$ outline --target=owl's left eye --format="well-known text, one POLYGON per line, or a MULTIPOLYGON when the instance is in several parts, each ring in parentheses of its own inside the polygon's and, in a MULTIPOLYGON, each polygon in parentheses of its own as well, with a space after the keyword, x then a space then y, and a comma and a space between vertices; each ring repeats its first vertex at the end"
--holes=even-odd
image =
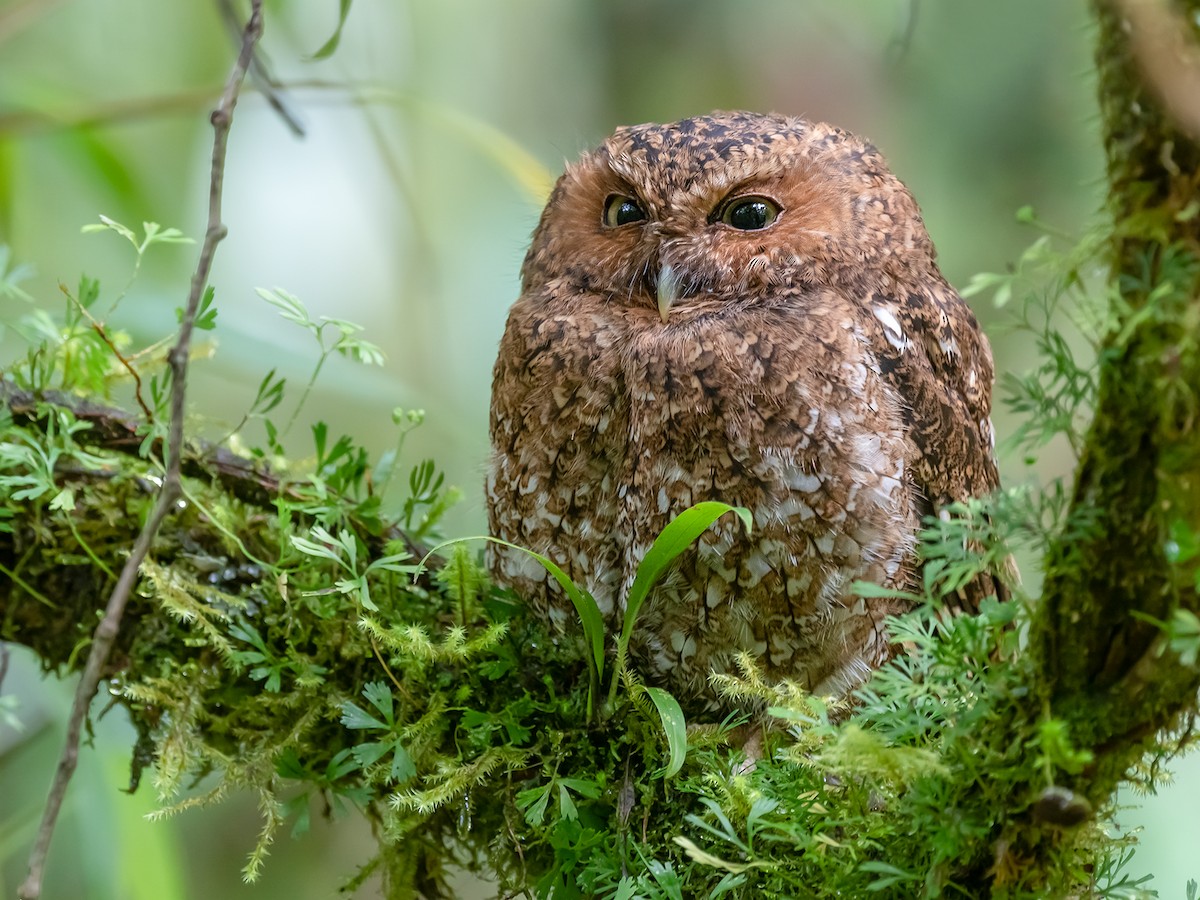
POLYGON ((738 197, 728 202, 717 210, 717 214, 714 218, 736 229, 748 231, 762 229, 773 223, 780 213, 779 206, 770 199, 761 196, 738 197))
POLYGON ((647 215, 637 201, 630 197, 618 194, 612 194, 606 200, 603 216, 604 225, 608 227, 616 227, 646 220, 647 215))

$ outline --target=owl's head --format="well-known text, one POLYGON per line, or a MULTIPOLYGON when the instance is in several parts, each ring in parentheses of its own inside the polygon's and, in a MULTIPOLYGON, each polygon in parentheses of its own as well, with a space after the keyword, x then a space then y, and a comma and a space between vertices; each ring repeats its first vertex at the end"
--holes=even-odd
POLYGON ((871 144, 832 126, 794 117, 737 112, 618 129, 609 139, 566 169, 544 210, 522 271, 524 290, 536 289, 556 279, 566 279, 575 290, 604 295, 614 301, 658 310, 665 323, 672 308, 756 297, 769 287, 855 286, 865 278, 877 283, 881 276, 903 281, 934 269, 934 252, 914 200, 871 144))

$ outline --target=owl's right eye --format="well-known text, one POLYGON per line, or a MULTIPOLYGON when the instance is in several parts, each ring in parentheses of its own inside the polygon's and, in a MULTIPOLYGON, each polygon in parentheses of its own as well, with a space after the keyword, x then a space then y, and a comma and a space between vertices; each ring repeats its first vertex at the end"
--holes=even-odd
POLYGON ((646 220, 647 216, 645 212, 635 199, 624 195, 612 194, 606 199, 603 217, 603 222, 606 227, 617 227, 646 220))

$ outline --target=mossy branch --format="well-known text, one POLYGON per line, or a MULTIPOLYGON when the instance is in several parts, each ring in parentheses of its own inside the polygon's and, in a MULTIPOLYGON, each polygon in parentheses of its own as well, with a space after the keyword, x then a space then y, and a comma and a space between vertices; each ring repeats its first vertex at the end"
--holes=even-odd
MULTIPOLYGON (((1099 352, 1099 391, 1093 420, 1076 475, 1072 510, 1091 517, 1091 527, 1064 535, 1046 550, 1043 602, 1033 621, 1032 684, 1085 745, 1124 751, 1107 755, 1110 761, 1078 779, 1093 799, 1108 794, 1131 761, 1129 754, 1194 707, 1200 672, 1166 649, 1167 636, 1156 622, 1169 622, 1179 611, 1200 612, 1194 566, 1179 565, 1167 557, 1174 532, 1200 534, 1200 325, 1200 146, 1178 128, 1141 78, 1130 25, 1115 2, 1095 2, 1098 25, 1096 60, 1108 174, 1108 209, 1112 217, 1110 322, 1099 352)), ((1183 3, 1190 23, 1200 15, 1200 2, 1183 3)))

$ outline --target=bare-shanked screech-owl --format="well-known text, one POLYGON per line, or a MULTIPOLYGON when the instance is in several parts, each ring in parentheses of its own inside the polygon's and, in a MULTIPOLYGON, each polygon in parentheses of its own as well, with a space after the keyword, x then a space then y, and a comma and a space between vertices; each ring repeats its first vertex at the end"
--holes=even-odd
MULTIPOLYGON (((708 673, 730 670, 737 650, 753 653, 770 677, 794 679, 818 694, 845 695, 891 655, 883 619, 901 608, 894 599, 862 599, 850 588, 857 580, 908 589, 919 576, 914 548, 922 516, 998 485, 989 412, 993 369, 989 346, 972 313, 942 275, 916 203, 872 145, 836 127, 799 118, 738 112, 623 128, 564 171, 543 213, 522 269, 522 294, 511 310, 494 371, 488 506, 492 534, 548 556, 592 593, 616 635, 636 567, 664 525, 691 504, 714 499, 750 508, 755 528, 748 536, 726 516, 671 568, 641 612, 630 651, 637 670, 693 704, 712 697, 708 673)), ((527 553, 489 549, 491 572, 557 629, 579 629, 572 603, 527 553)))

